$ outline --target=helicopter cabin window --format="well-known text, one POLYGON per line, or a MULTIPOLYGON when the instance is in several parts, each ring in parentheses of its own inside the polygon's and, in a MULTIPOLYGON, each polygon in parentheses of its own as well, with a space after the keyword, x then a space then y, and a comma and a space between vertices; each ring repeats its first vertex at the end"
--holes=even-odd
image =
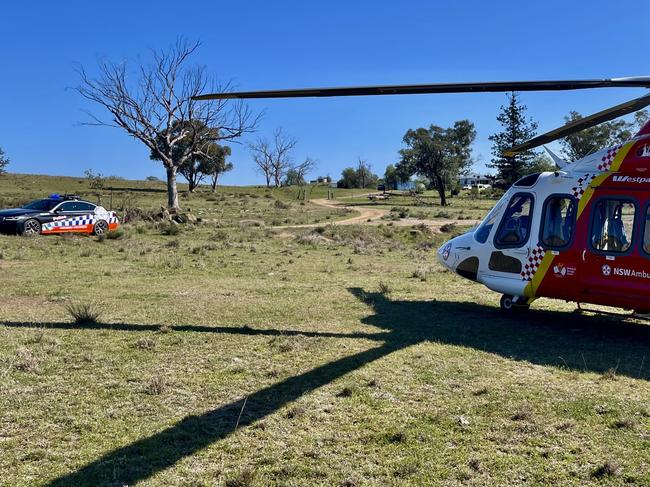
POLYGON ((506 210, 495 239, 495 245, 500 248, 517 248, 522 246, 528 241, 530 232, 531 222, 531 217, 533 206, 533 195, 526 193, 520 193, 513 196, 506 210))
POLYGON ((595 205, 593 219, 591 239, 592 246, 594 250, 611 253, 625 253, 631 248, 633 237, 634 225, 636 206, 632 201, 617 199, 602 199, 595 205))
POLYGON ((542 221, 542 234, 541 239, 542 245, 548 249, 555 250, 563 249, 570 244, 573 234, 576 218, 576 207, 575 200, 568 196, 552 196, 546 200, 544 207, 542 221))

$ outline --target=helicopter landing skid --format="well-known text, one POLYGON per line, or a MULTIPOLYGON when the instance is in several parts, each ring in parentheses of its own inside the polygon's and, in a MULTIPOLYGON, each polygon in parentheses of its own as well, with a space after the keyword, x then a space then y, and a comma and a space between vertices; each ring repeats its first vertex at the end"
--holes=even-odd
POLYGON ((629 318, 650 321, 650 313, 644 313, 633 311, 630 313, 619 313, 601 310, 588 308, 583 308, 580 302, 578 302, 577 305, 576 313, 583 313, 585 312, 603 315, 624 318, 629 318))

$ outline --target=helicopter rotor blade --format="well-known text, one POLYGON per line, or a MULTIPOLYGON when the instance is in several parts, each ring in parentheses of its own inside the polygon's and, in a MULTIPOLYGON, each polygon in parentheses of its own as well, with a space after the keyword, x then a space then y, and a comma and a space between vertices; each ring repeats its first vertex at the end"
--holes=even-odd
POLYGON ((503 153, 503 157, 512 157, 519 153, 529 150, 594 126, 637 111, 650 105, 650 94, 645 96, 631 100, 579 119, 569 122, 563 126, 531 139, 519 145, 513 147, 503 153))
POLYGON ((485 92, 536 91, 556 91, 601 88, 627 87, 650 88, 650 77, 637 77, 602 79, 528 81, 451 83, 369 86, 317 88, 232 92, 205 94, 193 97, 194 100, 231 99, 286 98, 352 96, 386 95, 427 94, 458 93, 485 92))

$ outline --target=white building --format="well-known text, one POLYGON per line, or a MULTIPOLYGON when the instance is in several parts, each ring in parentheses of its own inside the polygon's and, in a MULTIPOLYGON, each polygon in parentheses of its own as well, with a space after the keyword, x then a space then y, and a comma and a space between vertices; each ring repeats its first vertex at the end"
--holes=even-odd
POLYGON ((475 186, 482 185, 492 185, 493 181, 492 179, 486 176, 482 176, 477 173, 471 173, 459 177, 459 183, 462 188, 475 186))

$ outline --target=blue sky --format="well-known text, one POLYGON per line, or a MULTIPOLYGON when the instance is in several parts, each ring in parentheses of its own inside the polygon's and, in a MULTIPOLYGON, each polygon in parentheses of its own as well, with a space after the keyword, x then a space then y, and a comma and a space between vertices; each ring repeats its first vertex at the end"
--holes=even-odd
MULTIPOLYGON (((180 35, 203 41, 194 62, 205 65, 222 80, 232 80, 241 90, 321 86, 459 81, 618 77, 650 74, 646 27, 650 3, 637 1, 428 1, 408 2, 354 1, 303 2, 293 1, 203 2, 129 1, 93 2, 9 2, 2 5, 0 56, 0 145, 11 158, 11 172, 80 175, 86 169, 133 178, 164 174, 159 164, 149 160, 146 148, 117 129, 78 126, 85 119, 84 109, 97 110, 69 88, 78 84, 74 63, 80 63, 94 73, 98 59, 131 60, 147 55, 148 49, 168 46, 180 35)), ((328 99, 257 100, 249 104, 252 109, 266 112, 257 135, 269 134, 278 125, 300 140, 294 155, 297 160, 308 155, 320 161, 317 173, 335 176, 361 156, 378 172, 397 160, 403 134, 409 128, 436 124, 446 126, 463 117, 475 122, 478 134, 474 152, 480 171, 490 158, 489 135, 498 129, 495 117, 504 94, 458 94, 328 99)), ((643 90, 609 89, 570 93, 524 93, 523 99, 542 130, 554 128, 571 108, 586 114, 639 95, 643 90)), ((244 146, 233 145, 234 170, 222 179, 227 184, 262 183, 244 146)))

